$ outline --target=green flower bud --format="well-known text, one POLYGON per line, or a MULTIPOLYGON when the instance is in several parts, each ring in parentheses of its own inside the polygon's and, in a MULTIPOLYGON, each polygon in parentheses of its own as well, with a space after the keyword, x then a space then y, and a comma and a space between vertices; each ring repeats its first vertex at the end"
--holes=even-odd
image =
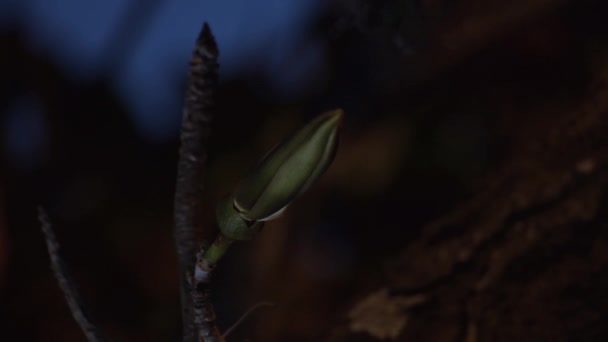
POLYGON ((310 122, 285 141, 273 148, 236 188, 234 199, 234 207, 246 221, 262 221, 269 220, 278 215, 300 194, 306 190, 330 165, 337 149, 338 133, 343 114, 342 109, 338 109, 324 113, 310 122))

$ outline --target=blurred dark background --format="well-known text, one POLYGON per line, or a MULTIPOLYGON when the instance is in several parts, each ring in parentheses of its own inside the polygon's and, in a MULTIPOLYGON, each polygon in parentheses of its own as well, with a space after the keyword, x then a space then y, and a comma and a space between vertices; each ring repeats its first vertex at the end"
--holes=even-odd
POLYGON ((478 191, 486 175, 502 163, 521 122, 551 118, 551 110, 576 102, 589 87, 589 79, 602 67, 608 45, 607 5, 604 1, 517 0, 513 1, 445 0, 296 0, 148 1, 0 0, 0 341, 84 341, 53 278, 34 210, 39 203, 47 207, 65 255, 88 303, 103 328, 118 341, 177 341, 180 332, 177 265, 172 236, 172 211, 181 106, 192 45, 204 20, 209 22, 220 47, 221 83, 206 172, 206 214, 212 224, 214 204, 264 152, 302 123, 325 110, 341 107, 347 112, 337 159, 326 175, 277 221, 272 221, 253 242, 236 244, 217 271, 215 297, 220 326, 225 329, 253 304, 264 299, 278 303, 275 309, 259 311, 234 333, 233 340, 306 340, 329 328, 351 295, 381 278, 381 261, 419 234, 420 227, 478 191))

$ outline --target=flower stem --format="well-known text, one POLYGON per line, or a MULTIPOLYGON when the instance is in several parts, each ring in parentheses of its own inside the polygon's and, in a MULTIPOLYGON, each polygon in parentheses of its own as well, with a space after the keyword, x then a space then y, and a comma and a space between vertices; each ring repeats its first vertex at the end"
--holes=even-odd
POLYGON ((208 266, 214 266, 224 255, 234 240, 227 237, 220 233, 212 244, 204 253, 203 258, 207 263, 208 266))

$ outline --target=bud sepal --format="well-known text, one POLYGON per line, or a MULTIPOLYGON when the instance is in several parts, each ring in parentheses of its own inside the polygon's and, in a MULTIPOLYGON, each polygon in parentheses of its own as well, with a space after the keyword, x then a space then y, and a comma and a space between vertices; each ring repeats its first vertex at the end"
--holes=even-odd
POLYGON ((216 217, 219 229, 224 236, 233 240, 250 240, 262 228, 264 221, 248 221, 243 218, 234 206, 234 197, 230 196, 219 203, 216 212, 216 217))

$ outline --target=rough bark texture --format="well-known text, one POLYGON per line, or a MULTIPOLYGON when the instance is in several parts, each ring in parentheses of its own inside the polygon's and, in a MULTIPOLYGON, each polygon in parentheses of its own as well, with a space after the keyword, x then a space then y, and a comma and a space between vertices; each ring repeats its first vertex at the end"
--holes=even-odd
POLYGON ((184 337, 184 341, 193 341, 194 337, 193 326, 193 308, 187 278, 187 274, 193 273, 195 261, 195 251, 198 244, 195 233, 202 231, 200 214, 203 206, 203 181, 202 177, 206 158, 206 144, 209 134, 209 128, 212 117, 214 102, 214 94, 217 87, 218 77, 218 51, 216 43, 209 26, 205 23, 196 43, 190 65, 190 73, 184 107, 183 116, 176 187, 174 211, 175 227, 175 238, 179 261, 184 337))
POLYGON ((483 191, 454 210, 450 214, 427 225, 419 238, 403 247, 402 252, 387 263, 385 271, 386 281, 377 285, 377 290, 362 294, 345 314, 346 318, 328 336, 331 341, 363 341, 381 339, 410 341, 608 341, 608 326, 604 323, 608 313, 608 254, 604 252, 608 247, 608 120, 608 76, 599 75, 587 95, 575 109, 562 108, 542 120, 529 120, 513 129, 514 141, 508 157, 497 171, 491 175, 483 191))
POLYGON ((216 317, 214 309, 210 299, 211 291, 210 287, 211 283, 213 267, 209 265, 203 257, 205 251, 201 249, 197 254, 197 259, 195 267, 195 271, 191 281, 191 295, 193 306, 194 328, 198 337, 198 342, 223 342, 224 340, 216 324, 216 317))

